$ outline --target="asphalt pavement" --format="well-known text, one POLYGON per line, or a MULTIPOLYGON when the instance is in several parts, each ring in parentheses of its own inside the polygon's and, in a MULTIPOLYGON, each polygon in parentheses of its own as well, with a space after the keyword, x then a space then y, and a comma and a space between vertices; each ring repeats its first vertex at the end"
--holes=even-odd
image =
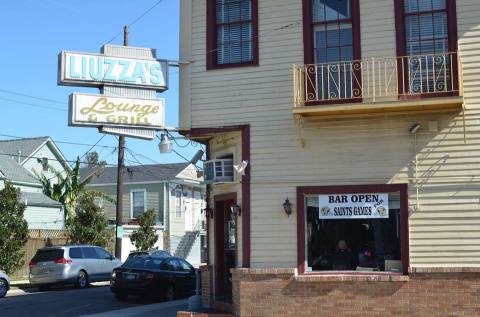
POLYGON ((121 317, 125 316, 138 317, 156 316, 169 317, 175 317, 178 310, 187 310, 187 300, 182 300, 170 302, 158 303, 142 299, 138 297, 131 297, 125 302, 118 301, 113 296, 108 286, 94 286, 87 289, 79 290, 72 287, 66 287, 58 288, 43 292, 39 292, 35 289, 17 290, 13 290, 4 298, 0 300, 0 316, 11 317, 22 317, 27 316, 44 317, 57 317, 66 316, 70 317, 79 316, 102 317, 121 317))

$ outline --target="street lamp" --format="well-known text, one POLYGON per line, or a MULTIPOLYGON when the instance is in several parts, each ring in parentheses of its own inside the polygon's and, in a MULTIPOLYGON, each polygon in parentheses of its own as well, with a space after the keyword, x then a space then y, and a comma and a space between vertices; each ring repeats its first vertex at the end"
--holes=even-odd
POLYGON ((161 134, 161 141, 158 146, 159 148, 160 153, 164 154, 173 152, 172 151, 172 144, 166 133, 165 134, 161 134))

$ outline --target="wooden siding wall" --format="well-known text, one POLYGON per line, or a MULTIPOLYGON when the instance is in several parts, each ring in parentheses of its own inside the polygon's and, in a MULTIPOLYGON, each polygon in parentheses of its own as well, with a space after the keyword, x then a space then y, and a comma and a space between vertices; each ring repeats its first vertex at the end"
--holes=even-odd
MULTIPOLYGON (((126 224, 131 219, 130 216, 131 201, 130 192, 132 190, 139 190, 146 189, 147 192, 146 209, 153 208, 157 214, 164 209, 163 200, 163 194, 164 192, 163 183, 159 183, 155 184, 124 184, 123 205, 123 219, 126 224)), ((113 185, 98 186, 97 185, 89 187, 93 190, 100 191, 106 194, 116 200, 116 187, 113 185)), ((116 210, 115 205, 104 200, 103 205, 108 219, 115 219, 116 210)))
MULTIPOLYGON (((343 119, 307 120, 303 129, 297 128, 293 121, 292 64, 303 64, 302 1, 278 0, 259 0, 260 63, 258 67, 206 71, 205 0, 182 0, 182 17, 188 16, 191 8, 191 29, 182 29, 182 40, 189 40, 183 33, 191 31, 191 43, 182 43, 182 53, 192 62, 182 67, 181 82, 190 87, 190 94, 183 92, 181 108, 181 125, 192 128, 246 124, 251 125, 251 267, 296 267, 296 216, 286 217, 281 205, 287 196, 295 206, 296 187, 306 185, 400 183, 409 183, 410 231, 410 262, 412 267, 433 266, 480 266, 480 214, 478 192, 480 188, 480 143, 477 139, 480 129, 480 56, 478 52, 480 45, 480 2, 476 0, 457 0, 458 36, 463 65, 466 107, 467 145, 463 141, 463 119, 461 113, 427 113, 416 115, 381 116, 343 119), (423 125, 418 134, 416 152, 413 137, 408 132, 409 127, 417 122, 423 125), (417 202, 413 163, 418 154, 419 197, 417 202), (433 133, 428 130, 428 121, 438 121, 439 130, 433 133), (302 136, 305 140, 305 148, 298 141, 302 136)), ((393 0, 361 0, 362 57, 395 55, 395 29, 393 0)))

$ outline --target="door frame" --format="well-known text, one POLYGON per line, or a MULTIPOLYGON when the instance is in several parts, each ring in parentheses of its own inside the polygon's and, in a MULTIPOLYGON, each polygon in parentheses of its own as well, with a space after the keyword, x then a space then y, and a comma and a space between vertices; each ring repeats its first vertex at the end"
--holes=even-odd
MULTIPOLYGON (((223 213, 221 217, 219 217, 218 211, 215 209, 218 202, 226 202, 230 201, 237 202, 237 195, 236 191, 231 193, 219 194, 214 196, 214 256, 214 297, 216 302, 218 297, 217 291, 218 293, 222 287, 220 287, 220 283, 225 283, 224 276, 221 280, 219 277, 224 272, 222 271, 224 264, 224 246, 225 242, 224 235, 224 229, 225 219, 223 213), (221 260, 222 265, 219 265, 220 254, 223 258, 221 260), (219 235, 220 230, 223 234, 219 235)), ((235 252, 235 268, 238 263, 238 247, 236 247, 235 252)), ((238 240, 237 233, 239 232, 235 228, 235 238, 237 242, 238 240)), ((237 223, 238 226, 238 220, 237 223)))

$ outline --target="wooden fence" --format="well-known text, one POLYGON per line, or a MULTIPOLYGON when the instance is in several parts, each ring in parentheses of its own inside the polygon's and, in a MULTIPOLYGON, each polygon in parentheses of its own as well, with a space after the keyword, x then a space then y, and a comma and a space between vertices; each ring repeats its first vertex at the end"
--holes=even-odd
POLYGON ((24 263, 21 268, 11 275, 11 277, 19 278, 23 278, 27 279, 29 272, 29 268, 28 264, 35 254, 38 249, 50 244, 51 245, 59 245, 67 243, 66 230, 50 230, 36 229, 34 230, 29 230, 29 238, 24 248, 25 252, 24 259, 24 263))

